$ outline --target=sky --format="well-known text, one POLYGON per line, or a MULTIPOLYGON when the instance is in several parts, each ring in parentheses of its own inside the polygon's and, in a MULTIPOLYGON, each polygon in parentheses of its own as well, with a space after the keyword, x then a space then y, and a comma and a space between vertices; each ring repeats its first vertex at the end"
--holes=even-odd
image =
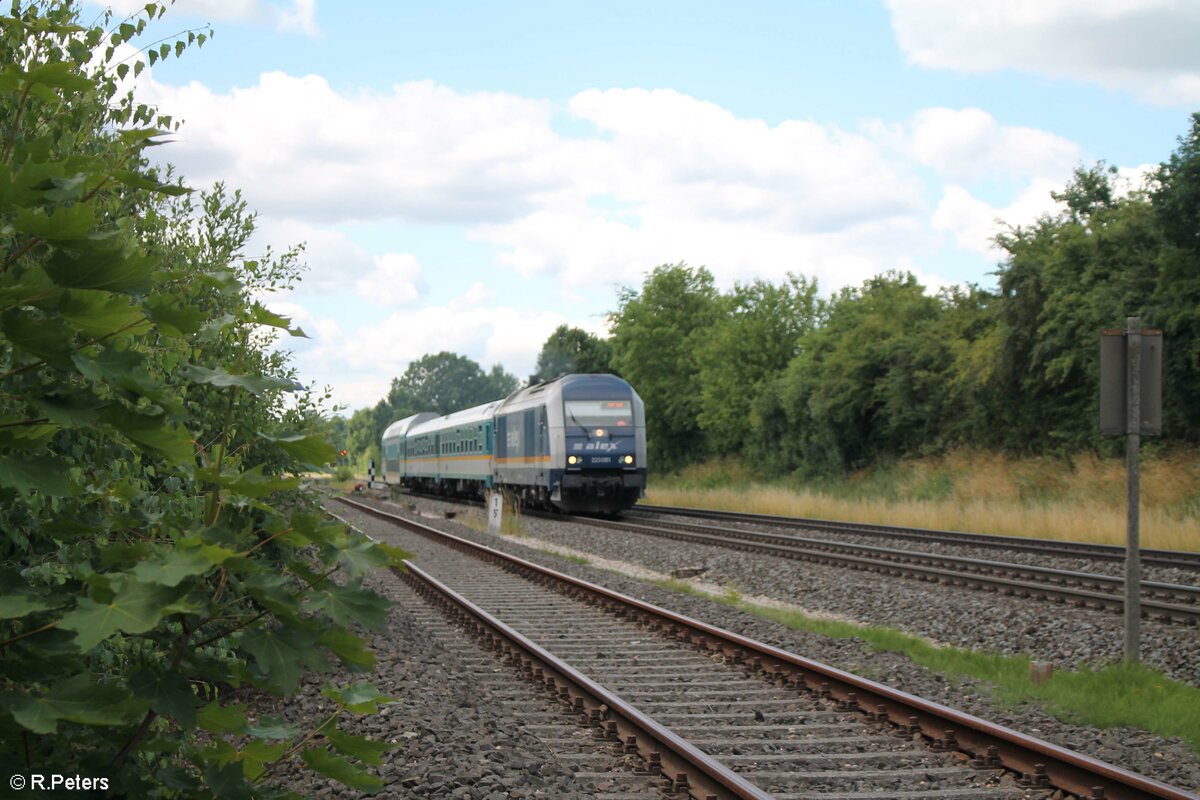
MULTIPOLYGON (((376 403, 413 359, 445 349, 526 378, 548 334, 564 323, 602 335, 621 287, 637 288, 655 265, 683 262, 708 268, 723 291, 737 283, 803 273, 828 293, 888 270, 912 271, 930 290, 957 283, 995 284, 995 233, 1055 210, 1049 193, 1063 187, 1076 167, 1105 160, 1135 188, 1147 169, 1168 158, 1200 104, 1200 4, 1194 0, 796 0, 607 2, 330 2, 326 0, 177 0, 144 41, 211 24, 213 39, 143 71, 135 92, 184 123, 171 144, 154 150, 198 190, 220 181, 243 192, 260 225, 247 255, 304 243, 307 272, 296 290, 266 298, 271 309, 291 316, 310 338, 285 338, 303 382, 329 387, 347 412, 376 403)), ((142 7, 136 0, 113 0, 118 17, 142 7)))

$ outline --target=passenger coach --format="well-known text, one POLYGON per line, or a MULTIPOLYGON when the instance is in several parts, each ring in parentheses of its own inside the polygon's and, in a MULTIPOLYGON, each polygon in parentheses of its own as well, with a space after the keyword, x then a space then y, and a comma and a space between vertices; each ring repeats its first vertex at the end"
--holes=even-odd
POLYGON ((427 411, 392 423, 382 437, 383 474, 388 484, 447 494, 479 494, 493 485, 513 493, 530 505, 553 506, 565 511, 614 513, 630 507, 643 495, 646 482, 645 410, 641 399, 627 382, 612 375, 566 375, 516 392, 505 399, 439 417, 427 411))

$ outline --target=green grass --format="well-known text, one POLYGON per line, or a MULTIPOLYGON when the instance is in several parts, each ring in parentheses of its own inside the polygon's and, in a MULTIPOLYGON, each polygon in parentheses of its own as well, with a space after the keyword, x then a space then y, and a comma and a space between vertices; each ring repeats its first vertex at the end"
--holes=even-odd
POLYGON ((947 646, 935 646, 924 639, 893 629, 820 619, 799 612, 755 605, 728 591, 721 595, 705 592, 679 580, 653 581, 665 588, 713 600, 794 629, 832 637, 861 639, 876 651, 901 653, 925 669, 951 677, 971 677, 991 685, 991 695, 1003 705, 1014 706, 1023 702, 1040 701, 1047 713, 1069 722, 1105 728, 1119 726, 1135 726, 1166 737, 1180 737, 1200 753, 1200 687, 1173 680, 1150 668, 1132 665, 1111 665, 1098 669, 1056 670, 1051 680, 1036 686, 1029 679, 1029 658, 1021 656, 1007 656, 947 646))
POLYGON ((577 555, 565 553, 551 548, 548 548, 543 551, 579 565, 588 565, 592 563, 591 560, 585 557, 577 555))
MULTIPOLYGON (((1046 537, 1124 545, 1126 532, 1124 460, 1084 454, 1068 458, 1046 456, 1021 458, 1005 454, 963 449, 939 455, 878 463, 850 474, 808 478, 757 474, 744 462, 733 459, 715 460, 693 465, 673 475, 654 474, 646 496, 649 503, 743 511, 1011 535, 1046 537)), ((1142 464, 1142 544, 1146 547, 1200 551, 1200 449, 1192 447, 1146 454, 1142 464)))

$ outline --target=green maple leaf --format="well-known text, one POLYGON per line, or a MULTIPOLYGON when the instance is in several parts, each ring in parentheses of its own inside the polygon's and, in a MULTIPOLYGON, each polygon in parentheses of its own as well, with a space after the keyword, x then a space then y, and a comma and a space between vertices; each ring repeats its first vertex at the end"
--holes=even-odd
POLYGON ((163 616, 171 610, 168 608, 178 593, 161 587, 132 580, 123 580, 120 587, 110 602, 99 603, 89 598, 80 599, 75 610, 65 615, 58 625, 61 629, 77 632, 75 644, 81 651, 88 652, 102 641, 117 632, 134 633, 143 633, 155 627, 163 616))
POLYGON ((371 775, 348 759, 330 753, 322 747, 307 749, 301 753, 302 760, 311 768, 320 774, 333 779, 351 788, 368 793, 375 793, 382 789, 382 781, 379 777, 371 775))
POLYGON ((292 625, 285 625, 277 628, 258 627, 250 629, 242 636, 241 647, 255 657, 258 665, 274 686, 289 694, 295 691, 305 666, 319 670, 328 667, 320 651, 315 648, 319 633, 292 625))
POLYGON ((314 592, 305 605, 308 610, 325 610, 334 621, 341 625, 358 623, 374 629, 381 629, 385 626, 390 605, 390 601, 355 584, 345 586, 329 583, 322 590, 314 592))

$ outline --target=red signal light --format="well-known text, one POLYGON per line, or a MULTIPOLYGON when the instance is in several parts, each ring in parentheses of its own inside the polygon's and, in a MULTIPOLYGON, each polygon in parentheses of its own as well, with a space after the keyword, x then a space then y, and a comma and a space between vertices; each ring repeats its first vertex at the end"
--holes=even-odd
POLYGON ((348 455, 348 451, 347 449, 343 449, 340 454, 341 456, 345 456, 348 455))

